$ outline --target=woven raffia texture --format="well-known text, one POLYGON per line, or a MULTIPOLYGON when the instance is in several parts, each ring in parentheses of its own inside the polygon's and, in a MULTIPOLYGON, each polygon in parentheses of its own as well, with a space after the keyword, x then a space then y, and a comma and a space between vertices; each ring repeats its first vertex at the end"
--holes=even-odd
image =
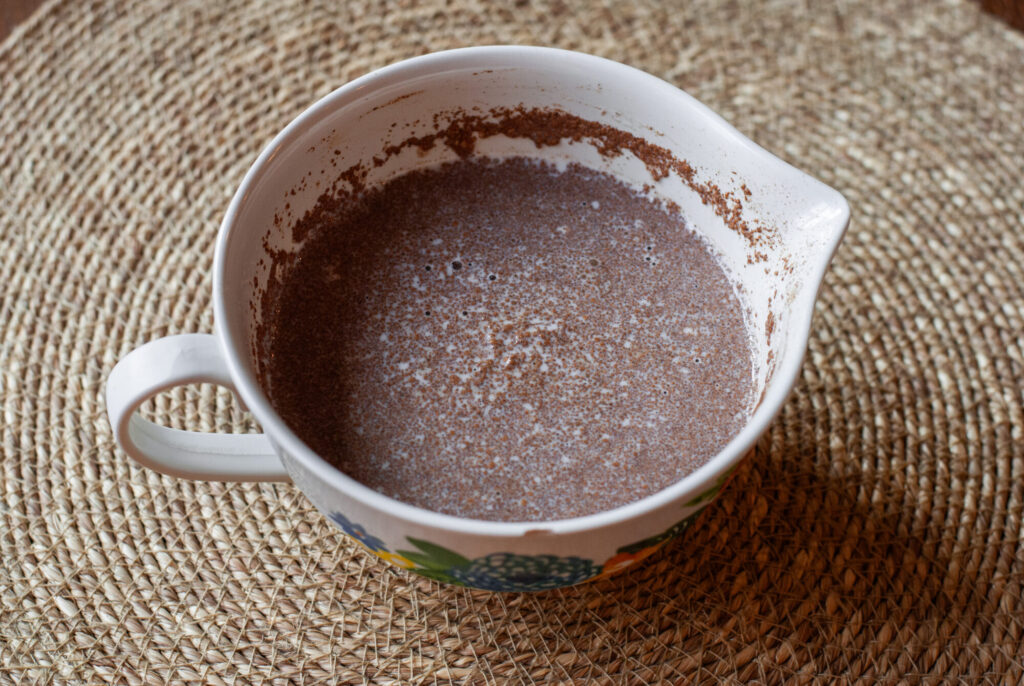
MULTIPOLYGON (((113 3, 83 1, 48 5, 0 47, 0 657, 0 683, 507 683, 584 681, 639 684, 688 680, 1019 683, 1024 680, 1024 219, 1024 36, 966 2, 717 2, 608 4, 443 2, 135 0, 113 3), (752 459, 683 539, 631 573, 573 589, 533 595, 495 595, 446 587, 380 565, 338 532, 292 486, 195 483, 159 476, 130 462, 113 444, 102 397, 104 378, 120 356, 155 336, 212 329, 210 268, 217 224, 246 168, 274 133, 315 99, 362 73, 406 57, 444 48, 489 43, 548 44, 596 53, 657 74, 693 93, 769 149, 844 192, 855 216, 820 295, 807 358, 793 393, 752 459)), ((226 392, 205 386, 162 395, 147 411, 166 424, 204 430, 256 430, 226 392)))

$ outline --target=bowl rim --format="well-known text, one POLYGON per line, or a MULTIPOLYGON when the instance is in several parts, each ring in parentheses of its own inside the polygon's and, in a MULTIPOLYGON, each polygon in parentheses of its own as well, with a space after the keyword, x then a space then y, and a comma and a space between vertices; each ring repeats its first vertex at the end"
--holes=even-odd
POLYGON ((248 170, 231 201, 217 234, 213 275, 215 332, 239 396, 272 440, 277 450, 286 452, 318 478, 366 507, 417 525, 463 534, 492 537, 519 537, 528 533, 567 534, 604 528, 638 518, 674 502, 685 501, 709 489, 749 452, 781 409, 796 380, 806 352, 815 301, 825 273, 849 222, 849 205, 839 192, 797 169, 754 143, 705 105, 672 84, 636 68, 593 55, 550 47, 492 45, 441 51, 401 61, 369 73, 335 89, 302 112, 273 138, 248 170), (817 284, 798 293, 791 306, 803 316, 791 321, 792 341, 780 359, 760 402, 744 427, 722 450, 690 474, 658 492, 623 506, 583 516, 556 520, 504 522, 460 517, 432 511, 388 497, 344 474, 306 446, 275 411, 255 378, 241 365, 248 347, 226 323, 230 321, 224 296, 229 239, 244 204, 272 161, 328 115, 373 91, 394 86, 411 77, 455 69, 523 67, 553 69, 560 65, 599 71, 603 77, 633 80, 638 88, 646 88, 675 100, 675 105, 688 108, 718 135, 765 163, 782 167, 816 189, 815 197, 836 209, 835 227, 823 249, 821 261, 808 270, 808 284, 817 284))

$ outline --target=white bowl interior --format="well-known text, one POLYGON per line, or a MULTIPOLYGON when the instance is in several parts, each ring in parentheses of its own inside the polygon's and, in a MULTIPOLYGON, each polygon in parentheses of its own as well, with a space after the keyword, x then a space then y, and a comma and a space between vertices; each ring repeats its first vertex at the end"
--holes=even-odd
MULTIPOLYGON (((467 58, 456 51, 390 67, 340 89, 307 111, 264 152, 258 172, 250 175, 245 196, 238 201, 226 243, 221 244, 224 303, 236 303, 218 323, 240 349, 253 350, 259 316, 259 298, 267 282, 269 261, 264 242, 275 250, 293 250, 290 224, 308 210, 346 167, 378 157, 385 146, 435 132, 456 111, 485 113, 496 107, 552 107, 632 134, 667 149, 694 168, 698 183, 711 184, 742 204, 741 217, 751 227, 760 226, 772 239, 756 246, 730 226, 692 188, 675 174, 655 182, 646 166, 631 153, 605 158, 587 141, 539 148, 530 140, 498 136, 478 142, 477 154, 495 157, 518 155, 561 162, 572 161, 609 173, 636 186, 652 184, 658 196, 676 202, 689 225, 706 238, 717 252, 746 304, 756 363, 756 389, 763 405, 755 413, 750 431, 759 434, 783 401, 802 358, 814 299, 823 273, 845 225, 847 205, 839 194, 762 150, 697 101, 659 79, 616 63, 565 51, 505 48, 467 58)), ((425 152, 413 146, 369 171, 370 186, 413 169, 458 158, 441 142, 425 152)), ((257 379, 253 354, 241 358, 242 372, 251 379, 257 379)), ((756 435, 738 438, 750 444, 756 435)))

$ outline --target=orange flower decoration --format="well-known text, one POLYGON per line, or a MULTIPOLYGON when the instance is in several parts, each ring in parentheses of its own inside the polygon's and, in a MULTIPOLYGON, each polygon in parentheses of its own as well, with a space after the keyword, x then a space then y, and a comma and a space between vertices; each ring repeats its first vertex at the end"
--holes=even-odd
POLYGON ((601 574, 597 578, 603 578, 612 575, 636 564, 652 554, 662 547, 668 541, 666 539, 651 546, 632 553, 623 552, 616 555, 611 558, 604 563, 601 574))

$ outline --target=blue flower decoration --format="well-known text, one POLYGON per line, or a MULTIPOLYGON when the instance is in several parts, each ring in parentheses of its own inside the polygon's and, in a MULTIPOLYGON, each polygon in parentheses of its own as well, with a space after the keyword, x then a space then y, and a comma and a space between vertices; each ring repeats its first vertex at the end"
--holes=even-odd
POLYGON ((563 558, 549 555, 527 556, 505 553, 496 553, 472 560, 466 567, 449 570, 449 574, 459 583, 472 587, 495 591, 511 592, 524 591, 540 591, 573 585, 598 575, 602 569, 589 560, 576 557, 563 558))
POLYGON ((350 522, 344 515, 339 512, 333 512, 330 517, 343 531, 369 550, 375 552, 388 552, 387 548, 382 540, 368 533, 363 526, 350 522))
MULTIPOLYGON (((392 563, 431 579, 446 583, 493 591, 506 592, 541 591, 574 585, 601 575, 605 569, 591 560, 577 557, 561 557, 553 555, 522 555, 508 552, 496 553, 472 559, 435 543, 411 537, 405 538, 416 549, 389 551, 382 540, 368 533, 363 526, 352 522, 339 511, 328 515, 344 532, 370 551, 392 563)), ((683 532, 697 518, 695 513, 661 534, 619 549, 618 554, 631 554, 643 551, 683 532)))

